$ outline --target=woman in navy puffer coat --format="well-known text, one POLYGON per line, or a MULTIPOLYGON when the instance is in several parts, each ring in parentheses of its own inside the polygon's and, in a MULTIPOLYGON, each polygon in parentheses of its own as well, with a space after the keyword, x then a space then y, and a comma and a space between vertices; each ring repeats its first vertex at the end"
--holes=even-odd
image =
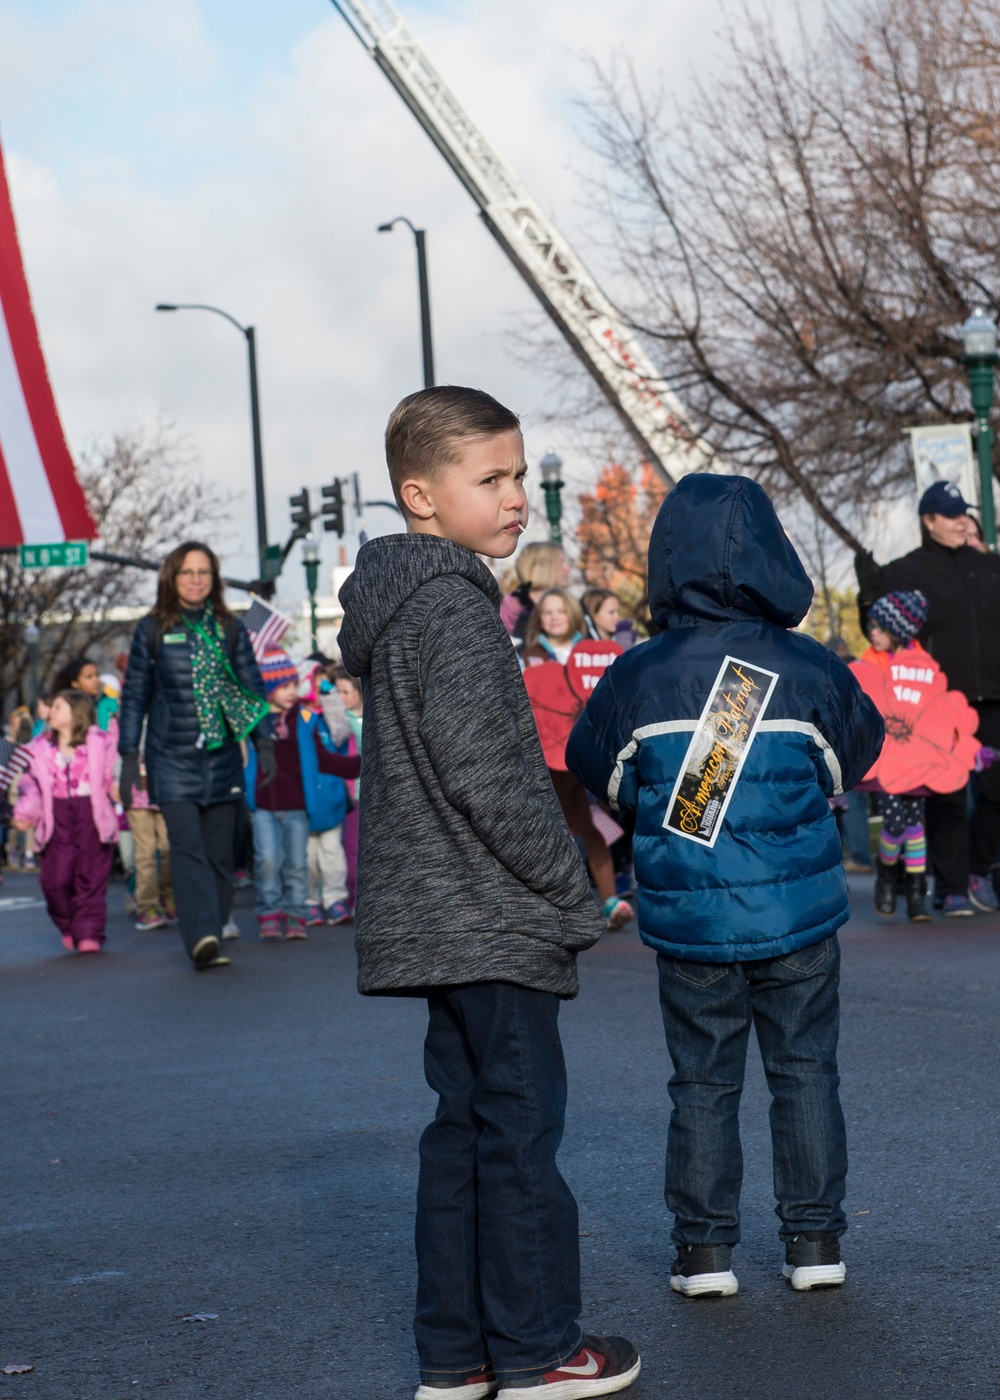
MULTIPOLYGON (((206 646, 202 624, 213 616, 221 625, 226 659, 242 691, 260 699, 262 712, 266 695, 246 629, 229 611, 224 602, 218 559, 207 545, 189 541, 173 550, 160 569, 156 608, 138 624, 133 638, 121 705, 119 746, 123 762, 121 782, 122 799, 127 808, 139 779, 138 756, 146 724, 144 752, 151 801, 162 809, 170 840, 172 874, 182 938, 197 968, 226 964, 220 953, 221 930, 230 916, 235 828, 243 792, 243 763, 237 736, 227 731, 219 747, 208 748, 195 704, 194 669, 198 649, 206 646)), ((274 760, 270 721, 265 713, 252 734, 263 775, 273 774, 274 760)))

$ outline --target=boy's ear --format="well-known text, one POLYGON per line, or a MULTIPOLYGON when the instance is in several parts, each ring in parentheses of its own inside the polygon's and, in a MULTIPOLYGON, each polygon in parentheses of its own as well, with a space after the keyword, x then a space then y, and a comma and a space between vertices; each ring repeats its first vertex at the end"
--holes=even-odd
POLYGON ((399 489, 399 495, 404 511, 409 515, 421 520, 431 520, 435 514, 435 508, 429 492, 429 484, 425 479, 414 478, 403 481, 399 489))

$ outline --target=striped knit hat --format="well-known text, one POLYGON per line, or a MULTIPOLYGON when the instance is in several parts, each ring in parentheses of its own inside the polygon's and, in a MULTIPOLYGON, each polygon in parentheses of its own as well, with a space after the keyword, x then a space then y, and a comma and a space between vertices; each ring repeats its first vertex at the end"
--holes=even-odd
POLYGON ((281 686, 289 682, 299 683, 299 676, 297 668, 292 660, 285 652, 278 649, 267 650, 258 665, 268 695, 281 686))
POLYGON ((892 592, 882 596, 871 606, 868 619, 904 643, 913 640, 926 622, 928 613, 928 602, 924 594, 918 590, 892 592))

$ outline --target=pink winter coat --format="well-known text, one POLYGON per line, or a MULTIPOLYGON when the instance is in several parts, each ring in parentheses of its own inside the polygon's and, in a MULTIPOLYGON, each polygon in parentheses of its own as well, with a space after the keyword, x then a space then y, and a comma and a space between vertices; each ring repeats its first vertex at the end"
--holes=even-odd
MULTIPOLYGON (((57 750, 48 735, 40 735, 27 746, 32 756, 31 766, 19 779, 17 800, 14 812, 15 820, 28 821, 34 825, 36 849, 40 851, 48 844, 54 829, 54 791, 56 774, 57 750)), ((114 736, 91 725, 85 741, 89 774, 90 798, 95 825, 102 843, 111 844, 117 841, 119 833, 118 821, 110 795, 117 755, 114 736)))

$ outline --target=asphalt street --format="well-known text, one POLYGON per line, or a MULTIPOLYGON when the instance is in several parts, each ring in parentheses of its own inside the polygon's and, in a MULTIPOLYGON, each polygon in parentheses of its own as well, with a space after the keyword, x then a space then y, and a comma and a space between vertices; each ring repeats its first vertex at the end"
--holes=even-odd
MULTIPOLYGON (((0 1376, 0 1400, 197 1400, 404 1400, 417 1376, 409 1325, 415 1273, 411 1226, 419 1133, 433 1106, 421 1074, 422 1004, 356 995, 351 928, 315 930, 306 944, 263 945, 247 936, 231 945, 233 968, 194 975, 174 930, 138 934, 121 912, 122 887, 113 888, 108 952, 87 959, 64 954, 29 875, 10 875, 0 893, 0 1184, 0 1366, 34 1365, 30 1373, 0 1376)), ((582 957, 583 994, 562 1013, 572 1094, 561 1164, 580 1202, 586 1325, 632 1336, 644 1356, 635 1400, 674 1396, 695 1400, 859 1400, 887 1396, 1000 1395, 1000 1343, 997 1326, 1000 918, 875 924, 867 879, 853 879, 857 915, 844 931, 842 1067, 851 1152, 845 1289, 800 1296, 783 1284, 771 1189, 766 1093, 754 1050, 743 1112, 745 1154, 744 1239, 733 1261, 741 1289, 736 1299, 691 1302, 669 1292, 669 1221, 661 1198, 668 1076, 651 953, 627 930, 582 957)), ((250 931, 248 896, 240 895, 239 920, 250 931)))

